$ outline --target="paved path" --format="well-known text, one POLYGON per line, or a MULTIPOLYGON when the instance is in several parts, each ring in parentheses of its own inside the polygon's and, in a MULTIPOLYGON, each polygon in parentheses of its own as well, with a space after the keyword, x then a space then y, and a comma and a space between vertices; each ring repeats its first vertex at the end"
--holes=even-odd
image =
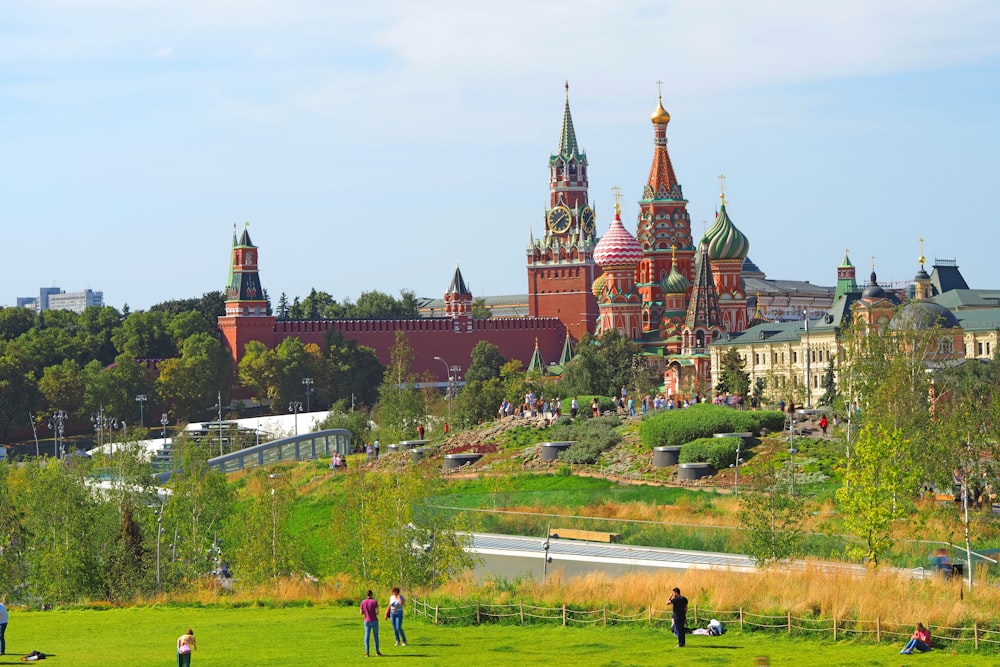
MULTIPOLYGON (((747 572, 757 569, 751 559, 744 555, 579 541, 553 538, 549 542, 549 553, 555 564, 559 561, 572 561, 647 568, 692 569, 718 569, 747 572)), ((471 533, 473 540, 470 552, 487 556, 503 556, 541 559, 544 552, 545 539, 537 537, 516 536, 481 533, 471 533)), ((819 567, 828 572, 845 572, 861 575, 866 572, 865 566, 845 563, 792 561, 780 567, 787 570, 800 570, 809 567, 819 567)), ((890 567, 890 571, 914 578, 923 578, 930 575, 922 568, 904 569, 890 567)))

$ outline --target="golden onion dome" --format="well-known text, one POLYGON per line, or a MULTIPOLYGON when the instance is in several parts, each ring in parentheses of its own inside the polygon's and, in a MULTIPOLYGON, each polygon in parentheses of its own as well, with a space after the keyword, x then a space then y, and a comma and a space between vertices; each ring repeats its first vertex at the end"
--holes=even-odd
POLYGON ((670 121, 670 115, 664 108, 662 104, 662 96, 660 96, 658 100, 658 105, 656 110, 651 115, 651 120, 654 125, 667 125, 670 121))

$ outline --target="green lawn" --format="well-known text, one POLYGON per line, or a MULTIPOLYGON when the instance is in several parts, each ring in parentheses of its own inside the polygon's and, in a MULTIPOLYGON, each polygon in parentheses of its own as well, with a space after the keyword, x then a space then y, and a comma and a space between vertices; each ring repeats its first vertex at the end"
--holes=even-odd
MULTIPOLYGON (((8 655, 0 657, 0 665, 19 664, 18 657, 36 649, 53 655, 43 665, 144 667, 176 665, 175 640, 188 626, 194 629, 199 647, 192 660, 194 667, 260 665, 348 665, 369 663, 363 656, 361 619, 356 608, 329 607, 263 608, 154 607, 90 611, 12 612, 7 634, 8 655)), ((768 633, 743 634, 732 630, 722 637, 689 637, 687 647, 679 650, 665 629, 645 626, 627 627, 496 626, 460 627, 434 626, 409 617, 405 626, 410 644, 407 648, 394 648, 390 624, 381 622, 382 661, 416 667, 476 665, 593 665, 597 666, 754 665, 756 656, 769 656, 771 665, 864 666, 913 664, 988 666, 1000 663, 998 654, 958 655, 939 650, 926 655, 900 656, 898 645, 815 642, 768 633)))

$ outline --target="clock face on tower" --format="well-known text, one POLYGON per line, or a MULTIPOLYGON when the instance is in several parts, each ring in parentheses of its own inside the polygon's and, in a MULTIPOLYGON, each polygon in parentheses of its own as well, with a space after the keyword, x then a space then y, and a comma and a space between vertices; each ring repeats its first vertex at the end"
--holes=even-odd
POLYGON ((585 207, 580 216, 582 230, 584 235, 588 236, 593 234, 595 227, 595 216, 593 210, 589 207, 585 207))
POLYGON ((569 209, 562 206, 558 206, 551 209, 548 215, 547 221, 549 230, 555 233, 564 233, 569 230, 571 223, 571 215, 569 209))

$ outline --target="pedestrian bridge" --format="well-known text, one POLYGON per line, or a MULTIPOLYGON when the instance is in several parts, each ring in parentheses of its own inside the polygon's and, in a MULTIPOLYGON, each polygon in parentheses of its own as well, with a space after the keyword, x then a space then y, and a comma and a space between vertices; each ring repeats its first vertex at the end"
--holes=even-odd
POLYGON ((329 429, 273 440, 255 445, 209 459, 208 466, 228 473, 285 461, 311 460, 323 457, 330 457, 335 453, 346 455, 351 453, 352 445, 351 431, 344 429, 329 429))

